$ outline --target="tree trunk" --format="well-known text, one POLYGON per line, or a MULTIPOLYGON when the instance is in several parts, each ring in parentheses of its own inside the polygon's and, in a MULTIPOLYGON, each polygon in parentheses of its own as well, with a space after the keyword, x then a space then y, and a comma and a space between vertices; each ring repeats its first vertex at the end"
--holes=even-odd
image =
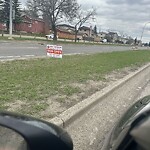
POLYGON ((53 40, 56 41, 57 41, 57 29, 55 25, 52 25, 52 29, 54 33, 54 37, 53 40))
POLYGON ((9 33, 9 21, 7 21, 6 24, 7 29, 7 33, 9 33))
POLYGON ((2 36, 3 38, 4 34, 3 27, 1 31, 2 36))
POLYGON ((78 32, 77 27, 75 27, 75 44, 77 41, 77 36, 78 32))
POLYGON ((75 30, 75 44, 77 41, 77 32, 75 30))

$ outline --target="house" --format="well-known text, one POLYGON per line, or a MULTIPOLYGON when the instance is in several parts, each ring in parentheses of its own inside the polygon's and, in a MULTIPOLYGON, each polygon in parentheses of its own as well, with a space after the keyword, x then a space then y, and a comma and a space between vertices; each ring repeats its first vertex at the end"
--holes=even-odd
POLYGON ((70 31, 66 29, 57 28, 57 32, 58 38, 63 39, 67 39, 74 40, 75 38, 75 33, 72 31, 70 31))
MULTIPOLYGON (((62 25, 58 25, 57 28, 57 33, 59 38, 65 39, 69 39, 74 40, 75 38, 75 27, 70 25, 64 24, 60 24, 62 25)), ((83 38, 84 33, 82 33, 79 31, 77 35, 77 39, 78 39, 82 40, 83 38)))
POLYGON ((91 37, 92 35, 92 27, 88 28, 90 27, 83 26, 79 28, 79 33, 82 34, 83 34, 83 36, 87 37, 91 37))
POLYGON ((6 24, 4 23, 0 23, 0 28, 1 32, 2 30, 6 30, 6 24))
POLYGON ((75 27, 67 24, 59 24, 61 25, 57 25, 58 30, 59 29, 63 29, 67 30, 71 32, 71 31, 75 31, 75 27))
POLYGON ((100 38, 100 41, 103 41, 105 38, 107 34, 106 32, 100 32, 97 34, 100 38))
POLYGON ((16 25, 15 29, 16 31, 20 31, 26 33, 34 33, 41 34, 45 34, 49 33, 49 28, 43 20, 39 18, 32 18, 29 16, 25 14, 23 14, 22 17, 22 21, 21 23, 16 25))
POLYGON ((75 34, 74 27, 66 24, 61 24, 57 26, 57 32, 58 38, 65 39, 69 39, 74 40, 75 38, 75 34))
POLYGON ((106 36, 107 41, 113 43, 115 43, 118 39, 118 34, 115 32, 109 32, 106 36))
POLYGON ((109 34, 111 38, 113 43, 115 43, 116 40, 118 40, 118 34, 115 32, 110 32, 107 34, 109 34))
MULTIPOLYGON (((22 14, 22 21, 21 23, 16 25, 15 28, 13 25, 13 30, 22 32, 23 33, 31 33, 44 34, 48 34, 49 32, 49 28, 48 24, 43 21, 42 19, 38 18, 32 18, 29 16, 25 14, 22 14)), ((6 24, 0 23, 0 30, 6 30, 6 24)))

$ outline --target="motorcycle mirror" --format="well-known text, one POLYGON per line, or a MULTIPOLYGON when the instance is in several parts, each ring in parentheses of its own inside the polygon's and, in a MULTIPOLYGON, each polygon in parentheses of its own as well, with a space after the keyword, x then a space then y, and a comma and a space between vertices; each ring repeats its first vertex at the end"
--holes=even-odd
POLYGON ((51 123, 42 120, 27 116, 17 114, 8 112, 0 112, 0 150, 43 150, 41 149, 47 150, 51 149, 60 150, 64 149, 67 150, 72 150, 73 148, 73 143, 71 138, 67 132, 61 128, 51 123))

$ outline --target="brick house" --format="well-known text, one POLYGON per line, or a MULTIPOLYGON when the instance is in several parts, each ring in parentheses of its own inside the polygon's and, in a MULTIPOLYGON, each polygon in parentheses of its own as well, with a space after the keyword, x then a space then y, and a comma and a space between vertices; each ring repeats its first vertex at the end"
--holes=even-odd
POLYGON ((62 25, 58 25, 57 28, 57 34, 59 38, 64 39, 69 39, 74 40, 75 38, 74 26, 73 28, 72 26, 65 24, 60 24, 62 25))
POLYGON ((64 39, 69 39, 74 40, 75 39, 75 35, 74 32, 69 31, 64 29, 57 29, 57 34, 59 38, 64 39))
POLYGON ((2 23, 0 23, 0 30, 6 30, 6 24, 2 23))
MULTIPOLYGON (((65 24, 60 24, 62 25, 58 25, 57 28, 57 33, 59 38, 66 39, 75 40, 75 28, 76 27, 65 24)), ((77 39, 78 39, 82 40, 83 38, 84 33, 78 33, 77 35, 77 39)))
POLYGON ((38 18, 39 19, 31 18, 31 17, 26 15, 22 15, 22 23, 16 25, 16 31, 20 31, 26 33, 38 33, 45 34, 49 33, 49 28, 47 24, 46 26, 46 24, 42 19, 38 18))
MULTIPOLYGON (((24 33, 32 33, 45 34, 49 34, 49 28, 48 24, 43 21, 42 19, 38 18, 39 19, 32 18, 29 16, 24 14, 23 16, 22 14, 22 23, 16 25, 15 30, 13 26, 13 30, 20 31, 24 33)), ((0 30, 6 30, 6 25, 2 23, 0 23, 0 30)))
POLYGON ((79 33, 85 35, 83 36, 91 37, 92 35, 92 30, 90 26, 90 28, 85 26, 83 26, 79 28, 79 33))

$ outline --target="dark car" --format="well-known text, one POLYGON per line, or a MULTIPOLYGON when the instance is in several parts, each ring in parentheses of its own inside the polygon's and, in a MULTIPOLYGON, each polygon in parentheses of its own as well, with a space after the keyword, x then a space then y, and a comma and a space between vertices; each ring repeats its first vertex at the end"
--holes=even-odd
MULTIPOLYGON (((137 143, 135 142, 133 138, 130 134, 131 131, 138 123, 140 121, 147 116, 148 117, 150 117, 150 96, 146 96, 138 101, 128 109, 128 110, 121 118, 118 122, 112 129, 107 136, 104 143, 102 150, 122 150, 131 149, 130 146, 132 146, 132 149, 137 149, 137 143), (148 115, 145 115, 146 114, 148 115)), ((138 148, 140 150, 145 150, 143 149, 142 149, 138 148)))

